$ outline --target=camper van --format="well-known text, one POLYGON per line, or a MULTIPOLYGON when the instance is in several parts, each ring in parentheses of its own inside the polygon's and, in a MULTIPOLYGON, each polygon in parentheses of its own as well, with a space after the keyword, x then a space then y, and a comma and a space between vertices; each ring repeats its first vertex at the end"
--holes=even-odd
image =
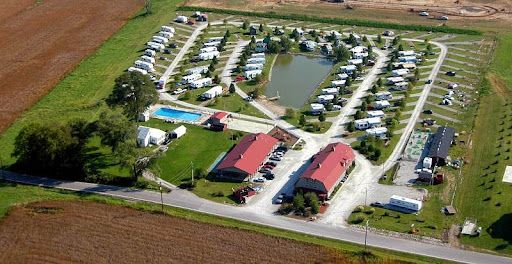
POLYGON ((262 74, 262 70, 252 70, 248 71, 245 71, 244 76, 248 79, 252 79, 256 77, 257 75, 261 75, 262 74))
POLYGON ((172 38, 174 35, 173 33, 162 31, 161 30, 158 34, 158 36, 168 39, 172 38))
POLYGON ((247 64, 265 64, 266 61, 265 58, 250 58, 247 60, 247 64))
POLYGON ((217 51, 211 51, 213 52, 202 53, 198 55, 199 59, 204 61, 213 59, 214 57, 218 57, 220 53, 217 51))
POLYGON ((207 72, 208 72, 208 66, 201 66, 193 68, 187 70, 187 72, 189 75, 194 74, 203 74, 207 72))
POLYGON ((168 39, 160 36, 153 36, 152 39, 152 41, 160 44, 166 44, 168 43, 168 39))
POLYGON ((156 51, 155 51, 151 49, 146 49, 145 51, 145 55, 150 57, 154 57, 156 55, 156 51))
POLYGON ((155 59, 152 57, 144 55, 142 55, 141 58, 142 61, 148 62, 152 64, 156 63, 155 62, 155 59))
POLYGON ((262 70, 264 66, 260 63, 261 64, 248 64, 245 66, 245 70, 247 71, 256 70, 262 70))
POLYGON ((213 84, 212 79, 213 78, 205 78, 201 79, 190 82, 190 87, 193 88, 201 88, 209 86, 213 84))
POLYGON ((188 22, 188 18, 185 16, 179 16, 176 18, 176 22, 181 23, 186 23, 188 22))
POLYGON ((207 53, 217 51, 217 47, 204 47, 206 48, 202 48, 198 51, 200 51, 200 53, 207 53))
POLYGON ((130 67, 128 70, 128 72, 138 72, 144 75, 146 75, 149 73, 146 70, 134 67, 130 67))
POLYGON ((175 33, 175 29, 173 27, 167 26, 163 25, 165 26, 162 26, 160 30, 164 32, 169 32, 174 34, 175 33))
POLYGON ((222 42, 207 42, 203 44, 203 48, 214 47, 218 47, 221 43, 222 42))
POLYGON ((137 68, 143 69, 149 72, 154 72, 153 64, 140 60, 136 60, 138 61, 135 61, 134 66, 137 68))
POLYGON ((185 84, 189 83, 193 81, 201 79, 201 74, 197 73, 189 75, 187 75, 182 77, 182 83, 185 84))

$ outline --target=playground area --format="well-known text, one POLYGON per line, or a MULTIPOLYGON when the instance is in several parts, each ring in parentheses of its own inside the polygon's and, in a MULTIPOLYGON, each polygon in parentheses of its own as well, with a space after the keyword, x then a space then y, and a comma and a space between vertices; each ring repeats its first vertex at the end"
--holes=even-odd
POLYGON ((425 131, 415 130, 412 134, 408 142, 402 158, 404 160, 416 162, 419 161, 422 156, 424 150, 426 145, 427 145, 428 139, 431 133, 427 131, 425 131))

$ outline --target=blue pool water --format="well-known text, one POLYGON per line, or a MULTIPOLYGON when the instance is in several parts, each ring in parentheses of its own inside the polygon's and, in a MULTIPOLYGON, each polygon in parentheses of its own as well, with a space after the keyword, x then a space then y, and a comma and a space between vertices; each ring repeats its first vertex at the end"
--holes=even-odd
POLYGON ((187 121, 196 121, 201 115, 199 114, 182 111, 173 109, 165 108, 158 108, 160 109, 156 110, 153 114, 157 116, 167 117, 170 118, 179 119, 187 121))

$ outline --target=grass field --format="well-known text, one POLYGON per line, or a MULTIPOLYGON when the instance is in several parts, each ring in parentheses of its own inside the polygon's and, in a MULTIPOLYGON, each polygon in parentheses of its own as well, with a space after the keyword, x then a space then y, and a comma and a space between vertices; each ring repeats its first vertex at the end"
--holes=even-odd
MULTIPOLYGON (((0 181, 0 219, 7 213, 9 208, 16 204, 49 200, 94 201, 114 205, 120 205, 135 209, 156 212, 160 210, 160 205, 156 204, 137 203, 129 202, 111 198, 94 195, 84 195, 37 187, 18 185, 0 181)), ((165 211, 166 214, 180 218, 191 219, 195 221, 228 227, 232 227, 265 234, 270 236, 286 238, 313 244, 325 246, 347 253, 357 258, 363 246, 322 238, 296 233, 243 222, 239 221, 166 206, 165 211)), ((373 253, 380 259, 399 259, 397 260, 419 263, 447 263, 443 261, 431 258, 379 249, 371 249, 373 253)))
POLYGON ((83 118, 87 120, 94 120, 98 118, 100 112, 105 109, 103 101, 113 88, 115 79, 136 60, 139 55, 138 51, 145 49, 145 43, 161 25, 167 24, 172 17, 176 6, 182 1, 174 0, 152 0, 152 6, 153 14, 149 16, 137 16, 126 23, 127 24, 109 39, 92 55, 86 59, 47 95, 29 110, 22 114, 13 125, 0 136, 0 159, 4 166, 12 164, 15 160, 11 156, 14 139, 22 127, 33 122, 42 122, 55 123, 64 122, 73 118, 83 118))

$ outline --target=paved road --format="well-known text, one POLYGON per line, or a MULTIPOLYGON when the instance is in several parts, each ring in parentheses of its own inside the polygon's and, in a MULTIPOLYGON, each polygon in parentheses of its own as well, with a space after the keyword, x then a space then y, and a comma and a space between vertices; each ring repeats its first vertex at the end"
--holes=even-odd
MULTIPOLYGON (((313 222, 307 222, 294 219, 270 215, 263 215, 251 212, 243 207, 236 207, 220 204, 202 199, 197 199, 194 195, 187 191, 175 189, 171 193, 163 195, 164 204, 172 206, 253 223, 328 238, 360 244, 364 244, 364 232, 313 222)), ((503 257, 456 249, 443 246, 426 244, 413 241, 377 235, 369 233, 368 238, 368 245, 377 247, 444 259, 454 261, 468 263, 490 263, 499 264, 511 263, 512 259, 503 257)), ((91 193, 125 199, 155 203, 161 202, 159 193, 105 185, 60 180, 23 175, 10 172, 3 172, 4 180, 27 184, 86 193, 91 193)))

